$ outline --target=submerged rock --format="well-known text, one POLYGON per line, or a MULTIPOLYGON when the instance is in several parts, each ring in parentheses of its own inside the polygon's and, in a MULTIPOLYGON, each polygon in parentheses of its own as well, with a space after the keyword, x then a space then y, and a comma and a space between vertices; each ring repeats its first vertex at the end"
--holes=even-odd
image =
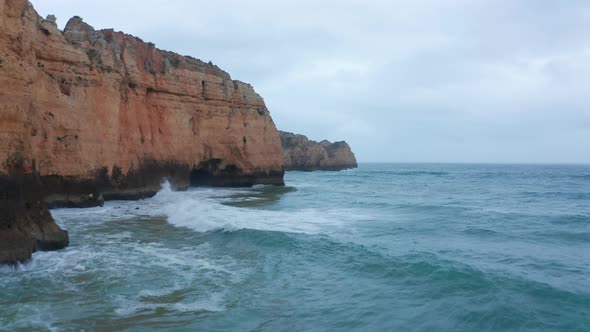
POLYGON ((309 140, 306 136, 287 132, 279 131, 283 150, 283 157, 286 170, 300 170, 304 171, 325 170, 330 170, 334 171, 358 167, 355 156, 350 147, 346 142, 342 141, 332 143, 326 140, 319 142, 309 140))

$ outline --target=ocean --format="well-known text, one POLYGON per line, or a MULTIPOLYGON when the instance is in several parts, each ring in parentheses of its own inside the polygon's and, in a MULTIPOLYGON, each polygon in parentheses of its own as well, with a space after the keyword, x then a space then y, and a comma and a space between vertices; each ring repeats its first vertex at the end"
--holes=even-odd
POLYGON ((14 267, 0 267, 0 331, 150 331, 161 330, 184 331, 590 331, 590 166, 430 164, 361 164, 358 169, 336 172, 286 172, 286 187, 259 186, 238 189, 196 188, 176 193, 166 185, 154 198, 138 201, 109 201, 103 207, 84 209, 56 209, 51 212, 59 224, 70 232, 71 246, 61 251, 35 253, 31 262, 14 267))

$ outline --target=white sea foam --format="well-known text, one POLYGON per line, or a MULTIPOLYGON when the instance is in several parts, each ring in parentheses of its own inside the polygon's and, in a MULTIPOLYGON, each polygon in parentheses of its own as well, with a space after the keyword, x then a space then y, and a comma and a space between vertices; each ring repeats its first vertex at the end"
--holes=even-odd
MULTIPOLYGON (((323 232, 331 232, 343 225, 348 220, 363 220, 362 216, 352 215, 341 209, 334 211, 328 209, 324 210, 308 209, 303 208, 291 211, 285 210, 280 211, 255 208, 245 208, 221 204, 227 201, 228 196, 239 194, 247 194, 262 187, 255 187, 251 189, 196 189, 185 192, 174 192, 167 186, 154 197, 152 204, 156 202, 160 205, 157 209, 166 216, 169 223, 179 227, 186 227, 199 232, 204 232, 220 230, 231 231, 242 229, 252 229, 268 231, 315 234, 323 232)), ((242 200, 256 200, 256 197, 246 197, 242 200)))
POLYGON ((134 218, 161 216, 165 218, 169 223, 178 227, 186 227, 198 232, 223 231, 234 231, 242 229, 253 229, 257 230, 312 234, 325 233, 329 234, 341 230, 345 227, 347 222, 358 221, 367 218, 342 208, 335 210, 327 208, 321 209, 300 208, 280 211, 261 208, 246 208, 227 205, 222 203, 238 199, 234 195, 244 195, 238 200, 245 201, 254 201, 260 198, 248 194, 258 193, 265 187, 258 185, 251 188, 242 189, 234 188, 196 188, 186 191, 173 191, 166 181, 162 186, 162 190, 152 198, 138 201, 109 201, 102 207, 87 209, 61 209, 53 210, 52 214, 61 225, 71 220, 82 221, 86 223, 101 223, 107 221, 126 220, 134 218))
MULTIPOLYGON (((173 191, 166 181, 162 186, 162 190, 152 198, 138 201, 107 201, 105 206, 87 209, 57 209, 51 211, 58 223, 66 228, 78 233, 71 246, 59 252, 39 252, 34 254, 32 261, 12 267, 0 266, 0 273, 42 271, 52 273, 65 270, 65 274, 89 272, 97 261, 104 259, 109 255, 117 255, 123 250, 128 254, 147 255, 154 260, 154 264, 171 265, 175 264, 180 265, 190 264, 204 269, 216 268, 223 272, 223 267, 216 267, 205 259, 193 256, 195 247, 187 248, 186 255, 181 255, 176 251, 170 252, 158 244, 134 243, 132 232, 126 231, 103 234, 100 241, 105 248, 99 251, 93 250, 83 245, 86 237, 94 237, 92 229, 87 227, 99 226, 106 222, 119 221, 158 216, 163 218, 172 225, 189 229, 199 232, 223 231, 228 232, 244 229, 295 233, 318 234, 348 233, 356 228, 348 227, 350 222, 362 221, 365 217, 344 209, 321 209, 299 208, 276 210, 261 208, 246 208, 222 204, 232 200, 257 200, 256 195, 247 195, 259 193, 264 186, 242 189, 230 188, 196 188, 186 191, 173 191), (235 198, 235 195, 243 195, 243 198, 235 198)), ((122 260, 122 266, 127 263, 122 260)), ((112 266, 115 271, 118 266, 112 266)))
POLYGON ((115 309, 115 314, 122 316, 130 316, 144 310, 156 310, 160 308, 166 309, 168 310, 173 309, 180 312, 195 312, 204 311, 215 312, 224 311, 225 307, 221 304, 222 300, 220 296, 214 295, 210 299, 187 302, 178 302, 170 304, 168 303, 148 303, 139 301, 127 300, 123 302, 119 308, 115 309))
POLYGON ((27 312, 27 317, 16 321, 9 325, 5 325, 3 320, 0 320, 0 331, 14 331, 16 327, 21 327, 19 330, 27 331, 32 330, 49 331, 53 332, 56 331, 60 331, 60 329, 54 326, 51 315, 46 304, 37 303, 36 305, 23 305, 20 311, 23 312, 27 312))

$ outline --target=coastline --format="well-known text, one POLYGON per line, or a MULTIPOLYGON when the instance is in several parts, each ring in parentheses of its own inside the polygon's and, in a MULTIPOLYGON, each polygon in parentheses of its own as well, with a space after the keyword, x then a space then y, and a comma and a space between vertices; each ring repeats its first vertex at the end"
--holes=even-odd
POLYGON ((160 189, 161 179, 167 179, 176 190, 201 185, 222 186, 249 186, 257 184, 283 185, 284 168, 278 132, 263 99, 251 85, 231 78, 229 74, 213 64, 156 48, 154 44, 112 29, 97 30, 76 16, 70 19, 63 30, 59 30, 53 16, 42 19, 28 0, 0 1, 0 47, 5 52, 0 62, 0 86, 5 88, 0 100, 0 203, 4 217, 0 221, 0 236, 6 237, 0 248, 0 263, 27 260, 34 250, 60 249, 68 243, 48 212, 47 207, 82 208, 102 205, 105 200, 119 199, 134 200, 154 196, 160 189))

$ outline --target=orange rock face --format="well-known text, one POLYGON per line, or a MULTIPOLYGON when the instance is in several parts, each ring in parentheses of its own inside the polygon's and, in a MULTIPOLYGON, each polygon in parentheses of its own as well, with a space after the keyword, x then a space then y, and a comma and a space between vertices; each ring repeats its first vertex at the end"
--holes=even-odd
POLYGON ((137 198, 152 194, 159 189, 161 179, 166 176, 177 188, 192 185, 224 185, 283 184, 283 160, 279 135, 263 100, 248 83, 232 80, 228 74, 210 63, 160 50, 138 38, 111 30, 97 31, 77 17, 72 18, 62 33, 51 19, 43 20, 27 0, 0 0, 0 201, 44 200, 51 204, 80 206, 97 204, 102 198, 137 198))
POLYGON ((41 19, 29 3, 23 0, 0 0, 0 161, 0 172, 8 172, 10 167, 20 168, 25 172, 38 172, 41 176, 50 175, 95 179, 97 171, 104 170, 109 178, 139 171, 146 161, 171 162, 196 170, 201 162, 214 160, 216 171, 221 172, 228 167, 239 175, 260 178, 260 182, 281 183, 283 163, 279 136, 263 100, 249 84, 231 80, 229 75, 214 65, 161 50, 135 37, 110 30, 96 31, 77 17, 71 19, 62 33, 53 22, 41 19))

